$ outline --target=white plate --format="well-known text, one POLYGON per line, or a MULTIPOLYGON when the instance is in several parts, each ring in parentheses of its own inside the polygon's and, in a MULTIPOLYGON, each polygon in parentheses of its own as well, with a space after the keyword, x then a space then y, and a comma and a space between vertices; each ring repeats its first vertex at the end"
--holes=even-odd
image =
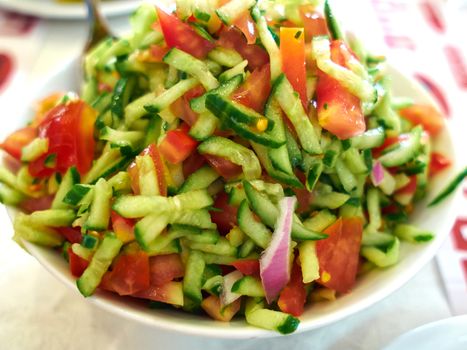
MULTIPOLYGON (((453 158, 454 166, 430 183, 427 199, 419 204, 411 217, 411 223, 435 232, 435 238, 430 242, 418 245, 401 243, 400 263, 390 268, 375 270, 360 278, 353 291, 340 297, 334 302, 317 303, 310 306, 300 318, 301 322, 297 332, 301 332, 322 327, 354 314, 374 304, 398 289, 410 279, 433 257, 448 234, 457 213, 456 203, 458 196, 451 196, 440 205, 426 209, 426 205, 454 176, 458 167, 453 143, 448 127, 438 136, 434 148, 453 158)), ((140 302, 102 292, 99 292, 88 300, 115 314, 162 329, 166 329, 196 335, 219 338, 247 338, 276 336, 279 334, 248 326, 243 320, 236 320, 230 323, 217 322, 208 318, 170 310, 152 310, 140 302)), ((81 297, 76 288, 75 281, 70 275, 67 264, 61 256, 54 251, 25 242, 27 248, 45 268, 74 291, 77 298, 81 297)), ((47 81, 31 91, 29 98, 30 104, 23 104, 31 106, 32 102, 54 91, 74 89, 78 86, 75 63, 71 62, 67 64, 47 81)), ((394 69, 390 69, 395 95, 412 97, 417 102, 433 104, 433 102, 423 88, 394 69)), ((31 114, 31 109, 18 113, 17 127, 24 125, 31 114)))
POLYGON ((421 326, 402 335, 384 349, 385 350, 401 350, 412 349, 435 350, 463 350, 467 349, 467 315, 463 315, 438 321, 421 326))
MULTIPOLYGON (((21 13, 46 18, 69 19, 83 19, 87 17, 87 10, 83 0, 83 3, 64 3, 53 0, 0 0, 0 7, 21 13)), ((108 1, 102 1, 101 3, 103 14, 107 17, 127 14, 136 9, 141 2, 140 0, 110 0, 108 1)))

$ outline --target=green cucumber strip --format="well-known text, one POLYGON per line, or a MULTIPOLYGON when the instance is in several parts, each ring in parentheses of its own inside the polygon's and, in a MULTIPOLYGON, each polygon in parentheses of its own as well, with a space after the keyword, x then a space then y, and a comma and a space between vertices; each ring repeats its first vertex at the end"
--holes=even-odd
POLYGON ((317 214, 306 220, 303 223, 305 227, 313 231, 320 232, 324 231, 326 228, 336 221, 337 217, 328 210, 324 209, 320 211, 317 214))
POLYGON ((433 206, 439 203, 445 199, 452 193, 455 191, 455 190, 462 182, 467 176, 467 167, 453 179, 446 188, 431 201, 428 206, 433 206))
POLYGON ((108 184, 112 187, 114 194, 118 194, 117 195, 130 192, 131 190, 131 180, 129 175, 127 171, 123 171, 119 172, 113 176, 108 180, 108 184))
POLYGON ((94 162, 92 167, 82 180, 83 183, 87 184, 91 184, 97 181, 101 177, 105 177, 119 170, 127 164, 127 159, 122 156, 119 149, 105 149, 101 156, 94 162))
POLYGON ((145 133, 142 131, 126 131, 116 130, 106 126, 100 130, 100 134, 99 139, 107 141, 111 143, 111 147, 129 147, 132 149, 137 149, 141 144, 144 139, 145 133))
POLYGON ((86 297, 92 295, 100 283, 103 276, 110 266, 115 257, 117 256, 123 244, 119 239, 114 236, 108 235, 105 237, 93 256, 91 262, 82 275, 77 281, 77 286, 82 295, 86 297))
POLYGON ((297 328, 300 322, 298 319, 288 314, 273 310, 265 309, 263 302, 258 303, 254 298, 249 298, 246 304, 245 313, 246 322, 257 327, 277 331, 283 334, 293 333, 297 328))
POLYGON ((254 216, 249 207, 246 199, 242 201, 242 202, 238 210, 238 221, 240 229, 249 237, 260 247, 264 249, 268 247, 271 240, 272 234, 268 228, 261 222, 256 221, 254 216))
POLYGON ((218 296, 220 295, 222 289, 223 281, 223 277, 220 275, 215 275, 206 280, 207 281, 203 284, 202 289, 213 295, 218 296))
POLYGON ((398 262, 399 258, 400 243, 398 238, 395 238, 393 242, 387 247, 384 250, 377 247, 369 246, 365 246, 361 248, 360 254, 368 260, 374 264, 379 267, 387 267, 395 264, 398 262))
POLYGON ((298 244, 299 258, 302 271, 302 275, 303 283, 310 283, 320 278, 319 267, 319 263, 316 251, 316 242, 312 241, 305 241, 298 244))
POLYGON ((173 48, 167 53, 163 59, 164 62, 170 65, 183 72, 185 72, 194 77, 204 86, 207 91, 217 88, 219 85, 219 83, 209 70, 208 66, 202 61, 183 51, 176 48, 173 48))
POLYGON ((337 192, 333 192, 329 193, 321 194, 318 196, 313 197, 312 201, 312 205, 321 208, 336 209, 345 204, 350 197, 348 194, 341 193, 337 192))
POLYGON ((185 275, 183 279, 183 293, 193 301, 199 304, 201 303, 202 299, 201 289, 203 284, 203 273, 206 265, 201 252, 195 250, 191 250, 189 255, 185 267, 185 275))
POLYGON ((244 79, 245 75, 245 69, 248 65, 248 60, 244 60, 235 66, 221 73, 218 78, 221 83, 224 83, 232 79, 237 76, 241 77, 242 81, 244 79))
POLYGON ((28 144, 21 149, 21 162, 31 162, 37 159, 48 152, 49 142, 48 138, 41 138, 37 137, 28 144))
POLYGON ((245 258, 250 255, 256 246, 253 240, 249 239, 247 239, 241 246, 239 250, 238 257, 241 258, 245 258))
POLYGON ((63 178, 58 188, 51 206, 52 209, 61 209, 69 207, 64 201, 65 197, 75 184, 79 183, 80 180, 80 176, 75 166, 68 169, 63 178))
POLYGON ((153 23, 157 20, 157 13, 155 8, 148 3, 142 3, 130 17, 131 30, 132 34, 129 40, 132 48, 136 49, 141 47, 144 42, 144 38, 150 33, 154 31, 152 28, 153 23))
MULTIPOLYGON (((71 187, 71 188, 66 194, 62 201, 65 205, 74 206, 78 206, 85 196, 92 190, 94 186, 90 185, 80 184, 76 184, 71 187)), ((57 208, 52 208, 55 209, 65 208, 65 206, 64 205, 63 207, 57 208)))
POLYGON ((352 147, 348 149, 342 153, 342 159, 344 160, 345 164, 350 171, 354 174, 368 174, 368 169, 363 156, 357 149, 352 147))
POLYGON ((127 105, 135 83, 134 77, 123 77, 118 80, 114 88, 111 102, 110 106, 110 110, 113 116, 121 120, 124 116, 124 109, 126 105, 127 105))
POLYGON ((150 92, 136 99, 127 105, 124 112, 125 118, 125 123, 128 127, 134 122, 147 114, 153 113, 157 113, 164 110, 180 97, 184 95, 189 90, 196 86, 199 83, 197 79, 193 78, 182 80, 177 83, 157 96, 154 92, 150 92))
POLYGON ((208 210, 204 209, 198 210, 189 210, 172 213, 170 220, 170 224, 176 224, 193 226, 204 229, 216 229, 216 224, 212 223, 210 214, 208 210))
POLYGON ((357 187, 357 181, 355 177, 351 171, 348 168, 342 159, 342 158, 339 157, 336 161, 335 166, 337 175, 344 189, 347 193, 352 193, 357 187))
POLYGON ((273 122, 273 126, 269 133, 272 137, 285 144, 277 148, 268 148, 268 154, 270 159, 273 166, 278 170, 288 174, 293 175, 293 171, 291 161, 288 152, 286 143, 287 141, 284 123, 282 117, 282 112, 280 107, 278 103, 275 98, 270 98, 265 108, 265 116, 273 122))
POLYGON ((183 193, 195 190, 199 190, 208 188, 213 182, 219 178, 219 174, 215 170, 208 166, 204 166, 195 172, 188 176, 188 177, 180 188, 178 193, 183 193))
POLYGON ((229 139, 221 137, 214 136, 209 138, 198 146, 198 150, 200 154, 209 154, 225 158, 242 167, 243 173, 246 179, 255 179, 261 177, 261 167, 259 161, 254 152, 244 146, 240 145, 229 139))
POLYGON ((363 246, 371 246, 383 249, 390 246, 394 243, 395 237, 394 235, 385 232, 381 232, 374 230, 368 225, 363 232, 361 244, 363 246))
POLYGON ((134 159, 138 170, 138 178, 140 194, 144 196, 155 196, 160 195, 159 183, 158 174, 156 170, 156 167, 152 158, 150 155, 146 154, 147 155, 138 156, 134 159))
POLYGON ((381 216, 380 199, 379 191, 374 188, 370 188, 367 193, 367 208, 369 219, 369 223, 367 227, 371 227, 371 231, 372 230, 378 231, 382 224, 381 216))
POLYGON ((160 213, 155 214, 151 214, 145 217, 136 223, 134 230, 135 238, 141 247, 145 250, 150 250, 151 244, 159 236, 169 223, 168 216, 160 213))
POLYGON ((56 247, 61 245, 64 240, 64 237, 51 228, 41 225, 34 224, 29 216, 22 213, 18 213, 15 218, 13 224, 14 229, 15 233, 14 239, 21 245, 22 245, 21 239, 34 243, 45 246, 52 247, 56 247))
POLYGON ((288 129, 285 130, 286 134, 286 143, 287 149, 293 168, 301 168, 303 164, 303 157, 299 146, 297 142, 294 137, 288 129))
MULTIPOLYGON (((198 85, 199 81, 194 78, 187 79, 181 80, 167 90, 166 90, 151 101, 143 106, 144 110, 150 113, 157 113, 162 111, 169 107, 176 100, 183 95, 188 91, 198 85)), ((127 125, 131 125, 131 123, 127 123, 127 125)))
POLYGON ((231 292, 246 296, 255 297, 264 297, 265 293, 260 280, 252 276, 245 276, 238 280, 232 285, 231 292))
POLYGON ((112 208, 120 215, 127 218, 137 218, 152 214, 153 213, 167 213, 184 211, 189 210, 196 210, 205 208, 213 204, 213 199, 208 193, 206 189, 201 189, 182 193, 172 197, 158 196, 146 196, 142 195, 130 196, 122 196, 116 199, 112 208))
POLYGON ((112 189, 104 178, 99 179, 94 187, 94 195, 90 210, 90 212, 85 224, 85 228, 91 230, 101 231, 107 229, 110 217, 111 206, 110 202, 113 194, 112 189))
POLYGON ((210 91, 206 93, 201 96, 194 98, 190 101, 190 106, 194 112, 198 113, 202 113, 208 111, 205 105, 206 97, 210 94, 217 94, 221 96, 228 96, 236 90, 243 80, 243 75, 237 74, 230 79, 224 82, 217 88, 210 91))
POLYGON ((206 98, 206 107, 216 116, 221 120, 222 124, 234 130, 238 135, 247 139, 275 149, 285 143, 285 140, 278 140, 266 131, 274 125, 270 120, 256 112, 256 111, 252 109, 218 94, 208 94, 206 98), (263 123, 267 126, 261 130, 258 130, 258 125, 263 123))
POLYGON ((322 152, 317 135, 310 120, 305 111, 299 96, 294 90, 292 86, 284 74, 281 74, 274 83, 273 93, 279 104, 293 125, 303 148, 307 153, 314 154, 319 154, 322 152))
POLYGON ((251 15, 256 24, 256 27, 258 31, 259 37, 262 43, 269 55, 270 60, 271 74, 271 81, 274 81, 282 72, 282 56, 280 52, 279 48, 274 38, 269 29, 267 24, 266 19, 261 13, 260 9, 255 5, 251 11, 251 15))
POLYGON ((208 53, 208 57, 216 62, 222 66, 229 67, 233 67, 237 65, 243 61, 242 56, 236 51, 232 49, 227 48, 218 46, 212 50, 208 53))
POLYGON ((29 216, 31 221, 32 225, 56 227, 66 227, 70 226, 76 217, 75 212, 71 209, 49 209, 45 210, 40 210, 32 212, 29 216))
POLYGON ((269 175, 276 180, 282 183, 298 188, 302 188, 304 187, 298 178, 294 174, 290 175, 280 171, 274 168, 268 154, 268 148, 262 145, 257 144, 251 141, 251 146, 252 146, 261 164, 269 175))
POLYGON ((392 130, 394 133, 399 134, 401 130, 401 119, 397 113, 393 110, 391 104, 392 96, 391 92, 390 79, 387 77, 383 77, 380 82, 381 85, 384 91, 384 95, 379 103, 374 110, 373 113, 382 124, 388 129, 392 130))
POLYGON ((201 113, 198 117, 197 121, 193 125, 190 130, 189 133, 190 136, 199 141, 203 141, 214 134, 215 130, 219 127, 219 119, 210 112, 206 111, 201 113))
POLYGON ((237 248, 241 246, 244 243, 245 239, 245 233, 237 226, 233 227, 226 236, 226 237, 229 241, 231 245, 237 248))
POLYGON ((344 39, 344 36, 335 17, 329 4, 329 0, 325 0, 324 5, 324 11, 327 25, 331 35, 332 39, 336 40, 340 39, 344 39))
POLYGON ((22 202, 25 198, 24 194, 16 190, 5 184, 1 183, 0 184, 0 202, 4 204, 5 205, 16 206, 22 202))
POLYGON ((388 149, 388 151, 378 158, 382 165, 386 167, 391 167, 398 166, 402 165, 415 158, 420 147, 420 143, 423 129, 419 126, 413 129, 410 133, 408 138, 404 140, 397 144, 394 148, 388 149))
POLYGON ((368 149, 377 147, 381 146, 384 142, 385 138, 385 132, 383 127, 379 127, 367 130, 363 134, 350 138, 349 141, 352 147, 359 149, 368 149))
POLYGON ((196 250, 212 254, 215 254, 223 256, 231 256, 235 257, 237 254, 237 249, 230 245, 229 241, 224 237, 220 237, 216 243, 210 244, 212 243, 206 243, 192 242, 188 245, 192 250, 196 250))
MULTIPOLYGON (((248 181, 244 181, 243 183, 248 200, 253 210, 261 219, 263 223, 271 228, 275 228, 276 221, 279 215, 279 211, 276 205, 271 202, 266 196, 254 188, 248 181)), ((312 231, 305 228, 298 217, 295 214, 292 225, 292 238, 299 240, 319 240, 327 237, 327 235, 312 231)))
POLYGON ((406 224, 398 224, 394 230, 394 234, 401 239, 407 241, 411 243, 417 243, 426 242, 432 240, 434 237, 433 233, 429 231, 421 229, 412 225, 406 224))

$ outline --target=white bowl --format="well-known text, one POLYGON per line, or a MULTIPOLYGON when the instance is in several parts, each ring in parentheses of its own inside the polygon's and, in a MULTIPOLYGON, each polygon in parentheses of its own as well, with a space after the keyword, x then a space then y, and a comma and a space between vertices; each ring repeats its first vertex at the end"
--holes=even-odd
MULTIPOLYGON (((434 148, 453 158, 453 166, 444 172, 442 176, 437 176, 429 186, 427 199, 417 205, 409 222, 435 232, 435 238, 430 242, 418 245, 402 243, 401 248, 400 262, 393 267, 375 270, 360 278, 352 292, 342 296, 333 302, 316 303, 308 307, 300 318, 301 323, 296 332, 301 332, 325 326, 358 312, 376 303, 398 289, 417 273, 435 254, 450 230, 456 215, 456 195, 450 197, 441 204, 431 208, 426 208, 426 204, 441 190, 454 175, 459 166, 456 162, 454 143, 450 135, 448 126, 437 138, 434 148)), ((190 334, 218 338, 245 338, 278 336, 276 333, 249 326, 242 320, 235 320, 229 323, 216 322, 205 316, 198 316, 175 310, 151 310, 144 304, 138 301, 103 292, 98 292, 88 300, 117 315, 159 328, 190 334)), ((25 242, 28 251, 52 274, 76 292, 76 298, 82 297, 75 286, 75 280, 70 274, 67 264, 60 254, 48 249, 25 242)), ((25 103, 24 106, 32 106, 34 101, 54 91, 67 90, 78 90, 77 69, 75 62, 70 62, 34 90, 27 99, 31 103, 25 103)), ((433 104, 432 99, 419 85, 396 70, 391 68, 389 74, 393 77, 394 95, 411 97, 417 102, 433 104)), ((17 128, 25 124, 31 115, 30 107, 17 115, 23 118, 18 118, 12 126, 17 128)), ((10 215, 14 215, 14 211, 10 209, 10 215)))

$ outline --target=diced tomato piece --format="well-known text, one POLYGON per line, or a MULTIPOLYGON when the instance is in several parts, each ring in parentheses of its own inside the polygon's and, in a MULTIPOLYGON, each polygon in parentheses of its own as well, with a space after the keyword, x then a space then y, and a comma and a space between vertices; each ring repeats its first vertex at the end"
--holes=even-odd
POLYGON ((303 313, 306 300, 306 293, 305 286, 303 280, 301 268, 300 263, 299 265, 296 260, 292 267, 291 277, 288 283, 281 292, 278 301, 278 305, 281 311, 298 317, 303 313))
POLYGON ((51 195, 49 196, 45 196, 37 198, 28 198, 21 202, 20 206, 22 210, 23 210, 28 213, 31 213, 35 211, 42 210, 50 209, 54 197, 55 196, 51 195))
POLYGON ((246 39, 239 30, 233 27, 225 28, 221 31, 218 43, 218 45, 236 50, 244 59, 248 60, 248 69, 253 70, 260 68, 269 63, 269 57, 266 51, 262 48, 255 44, 248 44, 246 39))
POLYGON ((170 254, 166 255, 153 256, 149 258, 150 284, 153 286, 161 286, 173 280, 184 276, 184 266, 179 255, 177 254, 170 254))
POLYGON ((224 192, 220 192, 217 196, 213 206, 216 210, 210 211, 212 222, 216 224, 219 232, 225 235, 235 226, 237 225, 237 214, 238 208, 229 204, 228 201, 228 195, 224 192))
MULTIPOLYGON (((155 144, 149 144, 139 155, 150 155, 153 161, 156 171, 159 191, 162 196, 167 196, 167 185, 165 180, 164 171, 164 165, 158 149, 155 144)), ((138 168, 135 162, 132 162, 129 166, 127 170, 129 174, 131 181, 131 188, 135 194, 140 194, 139 183, 139 179, 138 168)))
POLYGON ((230 304, 224 307, 223 308, 218 297, 212 295, 202 300, 201 306, 206 313, 211 317, 216 320, 225 322, 229 322, 233 317, 239 310, 241 305, 241 301, 239 298, 230 304))
POLYGON ((252 18, 251 17, 250 12, 247 10, 238 17, 233 23, 233 25, 239 29, 242 32, 246 39, 248 44, 255 44, 257 37, 256 30, 256 26, 252 18))
POLYGON ((110 276, 110 284, 112 289, 120 295, 129 295, 147 289, 150 285, 149 262, 149 258, 147 254, 142 251, 130 254, 124 254, 119 257, 116 262, 110 276))
POLYGON ((200 84, 189 90, 184 94, 184 97, 189 101, 194 98, 199 97, 205 93, 206 91, 204 87, 200 84))
POLYGON ((340 218, 333 224, 324 231, 330 237, 316 242, 316 249, 320 267, 320 279, 318 282, 327 287, 341 293, 346 293, 350 291, 354 285, 358 268, 360 245, 362 236, 363 226, 361 218, 357 217, 350 218, 340 218))
MULTIPOLYGON (((340 139, 346 139, 360 134, 364 132, 366 128, 364 115, 361 109, 359 98, 353 95, 347 90, 336 80, 318 69, 318 81, 316 90, 318 109, 318 116, 319 122, 322 127, 338 137, 340 139)), ((345 67, 345 58, 351 54, 345 43, 340 40, 336 40, 331 43, 331 59, 336 63, 345 67)))
POLYGON ((434 176, 443 170, 451 166, 451 160, 443 155, 443 154, 436 152, 432 152, 431 154, 431 158, 429 168, 429 174, 430 176, 434 176))
POLYGON ((175 16, 167 13, 157 7, 157 11, 160 25, 167 45, 172 48, 174 47, 184 51, 198 58, 204 58, 210 50, 211 51, 215 46, 215 44, 205 39, 196 33, 196 31, 189 25, 183 22, 175 16))
POLYGON ((314 6, 310 5, 301 5, 299 9, 301 18, 303 22, 304 26, 305 34, 305 40, 309 43, 314 36, 329 35, 327 27, 326 21, 322 15, 322 14, 316 11, 315 10, 314 6))
POLYGON ((199 169, 206 163, 206 158, 201 155, 197 152, 193 152, 183 163, 183 173, 185 178, 187 177, 199 169))
POLYGON ((399 114, 404 118, 408 120, 415 125, 420 125, 431 135, 436 135, 443 129, 444 125, 443 117, 437 109, 430 105, 424 105, 416 104, 399 110, 399 114))
POLYGON ((36 138, 38 132, 36 128, 28 126, 13 132, 6 138, 2 144, 0 144, 0 148, 8 153, 15 158, 19 160, 21 159, 21 154, 22 148, 27 145, 36 138))
POLYGON ((48 111, 55 107, 59 101, 63 98, 64 94, 63 92, 56 92, 49 95, 44 98, 37 103, 35 110, 35 115, 33 120, 30 126, 37 127, 44 119, 48 111))
POLYGON ((250 275, 259 276, 260 270, 259 260, 255 259, 241 259, 235 261, 230 264, 234 266, 234 267, 245 275, 250 275))
POLYGON ((232 99, 244 105, 253 109, 259 113, 263 113, 265 103, 269 97, 271 89, 270 76, 270 65, 266 63, 263 67, 255 69, 241 86, 237 88, 231 96, 232 99))
POLYGON ((306 81, 305 45, 303 30, 302 28, 292 28, 280 27, 280 50, 282 58, 282 69, 295 91, 299 93, 303 106, 307 111, 308 107, 306 81))
POLYGON ((9 154, 5 154, 3 158, 3 165, 10 171, 15 174, 19 171, 22 166, 22 162, 16 158, 15 158, 9 154))
POLYGON ((117 213, 115 211, 111 211, 111 217, 112 227, 113 231, 118 238, 125 243, 129 242, 134 240, 134 230, 135 220, 122 217, 117 213))
POLYGON ((189 136, 187 128, 178 128, 178 129, 169 131, 165 137, 159 145, 159 149, 163 157, 168 161, 173 164, 177 164, 183 161, 197 148, 198 142, 189 136))
POLYGON ((301 189, 294 189, 295 194, 297 198, 298 207, 296 208, 297 213, 304 213, 309 211, 313 197, 313 193, 309 191, 305 188, 301 189))
POLYGON ((207 154, 203 155, 210 165, 219 175, 228 180, 235 178, 242 173, 242 169, 240 165, 235 164, 228 160, 224 158, 212 155, 207 154))
POLYGON ((77 277, 81 277, 81 276, 88 266, 89 265, 89 261, 80 257, 73 252, 71 247, 69 247, 67 251, 68 252, 70 271, 73 276, 77 277))
POLYGON ((168 52, 170 48, 166 46, 155 45, 151 45, 149 49, 149 61, 152 62, 162 62, 164 57, 168 52))
POLYGON ((416 175, 411 175, 410 177, 409 175, 410 181, 407 185, 406 185, 398 190, 397 191, 396 193, 401 194, 412 194, 416 192, 417 186, 417 179, 416 175))
POLYGON ((65 227, 61 227, 56 229, 61 235, 65 237, 67 241, 73 244, 74 243, 81 243, 82 239, 82 234, 80 229, 79 228, 65 227))
POLYGON ((76 165, 78 171, 82 174, 86 173, 91 167, 94 156, 95 141, 94 138, 94 124, 97 116, 97 112, 87 105, 84 101, 78 100, 59 105, 49 111, 38 128, 40 137, 49 138, 49 147, 48 152, 29 164, 29 171, 32 176, 37 177, 47 177, 51 175, 55 172, 65 173, 70 166, 76 165), (52 160, 49 164, 45 164, 52 158, 52 160))
POLYGON ((183 305, 183 291, 181 286, 182 282, 169 282, 161 286, 151 286, 148 288, 132 294, 133 297, 136 297, 155 301, 170 304, 181 306, 183 305))

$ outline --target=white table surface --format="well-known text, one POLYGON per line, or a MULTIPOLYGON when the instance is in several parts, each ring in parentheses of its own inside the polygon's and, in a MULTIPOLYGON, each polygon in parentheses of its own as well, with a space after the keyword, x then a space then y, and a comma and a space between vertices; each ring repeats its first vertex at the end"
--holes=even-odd
MULTIPOLYGON (((452 316, 436 264, 433 260, 408 283, 390 296, 370 308, 337 323, 315 331, 280 338, 242 341, 211 340, 158 331, 108 313, 87 302, 76 290, 70 290, 56 280, 36 261, 10 240, 12 229, 3 206, 0 211, 0 349, 16 350, 23 349, 71 350, 80 349, 246 349, 380 349, 396 337, 420 325, 452 316)), ((86 26, 79 22, 51 21, 43 24, 38 35, 41 47, 25 82, 38 82, 63 60, 78 54, 86 36, 86 26)), ((126 19, 118 18, 112 21, 113 27, 122 30, 126 25, 126 19)), ((4 106, 15 99, 3 99, 4 106)))

